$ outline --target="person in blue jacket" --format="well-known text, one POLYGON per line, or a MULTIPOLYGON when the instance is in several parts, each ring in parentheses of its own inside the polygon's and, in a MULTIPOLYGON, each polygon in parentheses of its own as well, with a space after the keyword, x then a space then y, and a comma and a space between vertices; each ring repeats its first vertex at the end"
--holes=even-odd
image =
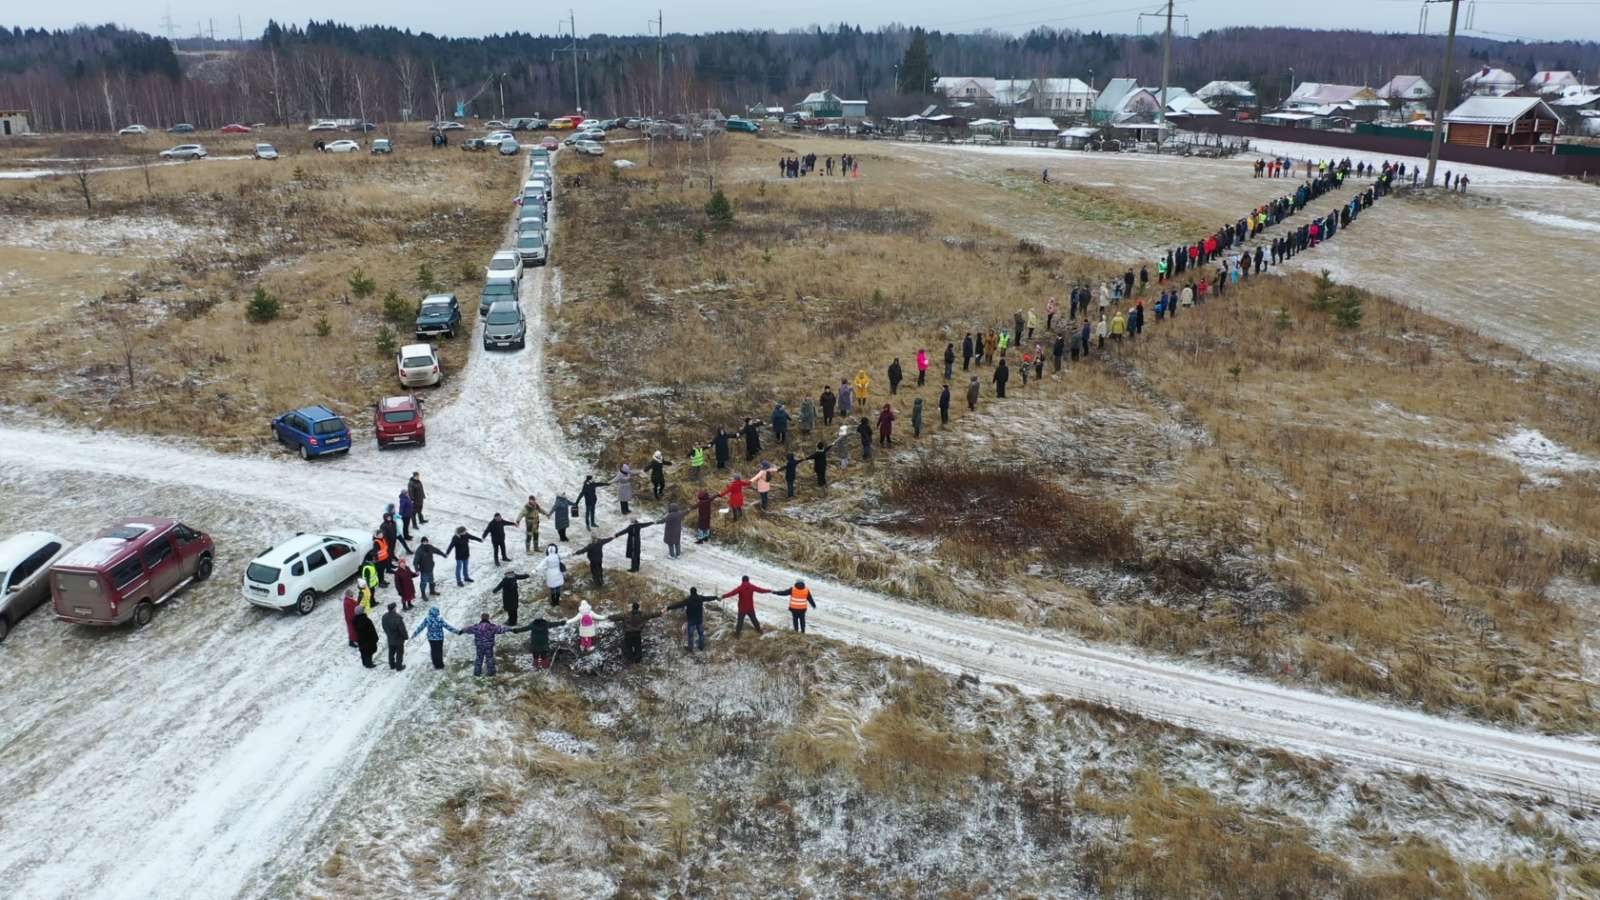
POLYGON ((411 635, 414 638, 426 631, 433 667, 437 669, 444 669, 444 635, 446 631, 460 635, 460 631, 443 619, 441 612, 437 606, 431 606, 421 623, 411 635))

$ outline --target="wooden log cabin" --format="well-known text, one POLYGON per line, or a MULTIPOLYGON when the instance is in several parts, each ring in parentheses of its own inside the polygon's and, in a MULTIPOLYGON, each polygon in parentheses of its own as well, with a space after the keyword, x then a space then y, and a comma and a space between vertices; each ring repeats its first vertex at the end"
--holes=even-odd
POLYGON ((1559 116, 1542 100, 1535 97, 1500 97, 1477 96, 1469 98, 1446 116, 1446 142, 1453 145, 1551 154, 1555 152, 1555 138, 1560 126, 1559 116))

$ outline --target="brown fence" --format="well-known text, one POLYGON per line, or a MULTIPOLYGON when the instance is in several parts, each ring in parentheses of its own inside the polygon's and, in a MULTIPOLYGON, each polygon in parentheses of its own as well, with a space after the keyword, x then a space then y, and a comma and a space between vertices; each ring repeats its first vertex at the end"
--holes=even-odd
MULTIPOLYGON (((1235 135, 1256 139, 1293 142, 1393 156, 1423 157, 1427 155, 1428 143, 1414 139, 1357 133, 1351 133, 1223 120, 1187 123, 1182 127, 1199 132, 1235 135)), ((1539 154, 1445 144, 1441 148, 1441 161, 1495 167, 1550 175, 1584 177, 1600 176, 1600 158, 1589 156, 1539 154)))

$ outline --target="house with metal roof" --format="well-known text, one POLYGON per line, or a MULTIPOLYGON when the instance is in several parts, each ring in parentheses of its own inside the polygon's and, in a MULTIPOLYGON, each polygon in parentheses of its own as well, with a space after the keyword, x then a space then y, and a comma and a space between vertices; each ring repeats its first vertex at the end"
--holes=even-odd
POLYGON ((1078 78, 1038 78, 1031 81, 1019 99, 1022 106, 1041 112, 1058 113, 1086 116, 1091 112, 1098 94, 1093 88, 1078 78))
POLYGON ((1527 83, 1527 88, 1542 95, 1557 95, 1562 93, 1567 87, 1580 85, 1580 80, 1572 71, 1560 70, 1543 70, 1536 73, 1527 83))
POLYGON ((1210 82, 1195 91, 1194 96, 1205 102, 1207 106, 1213 109, 1229 109, 1251 107, 1257 106, 1258 97, 1250 83, 1241 81, 1225 81, 1219 80, 1210 82))
POLYGON ((1462 83, 1463 93, 1474 96, 1482 96, 1501 97, 1513 93, 1521 88, 1522 82, 1517 76, 1503 69, 1485 66, 1464 79, 1462 83))
POLYGON ((1426 112, 1428 104, 1437 96, 1432 86, 1421 75, 1396 75, 1375 91, 1377 97, 1389 104, 1391 108, 1407 112, 1426 112))
POLYGON ((1445 117, 1445 140, 1448 144, 1550 154, 1555 152, 1554 139, 1560 128, 1560 118, 1550 105, 1538 97, 1508 97, 1474 96, 1468 98, 1445 117))

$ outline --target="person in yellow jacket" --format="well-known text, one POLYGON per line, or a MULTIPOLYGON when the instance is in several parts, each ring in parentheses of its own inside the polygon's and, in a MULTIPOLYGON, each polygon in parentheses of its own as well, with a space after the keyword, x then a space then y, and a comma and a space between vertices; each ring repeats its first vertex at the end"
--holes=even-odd
POLYGON ((1110 331, 1113 342, 1119 343, 1126 332, 1126 318, 1119 310, 1111 320, 1110 331))
POLYGON ((1030 308, 1027 312, 1026 319, 1026 335, 1030 340, 1034 334, 1038 324, 1037 315, 1034 309, 1030 308))
POLYGON ((864 405, 868 402, 871 380, 864 369, 858 371, 853 383, 854 387, 854 398, 857 403, 864 405))

